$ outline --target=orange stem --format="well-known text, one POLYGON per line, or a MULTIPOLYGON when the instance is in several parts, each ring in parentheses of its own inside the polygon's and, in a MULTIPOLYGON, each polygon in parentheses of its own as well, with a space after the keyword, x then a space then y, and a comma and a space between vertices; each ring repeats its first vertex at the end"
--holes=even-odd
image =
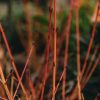
POLYGON ((24 69, 23 69, 21 77, 19 81, 15 92, 13 97, 14 99, 16 95, 19 87, 21 83, 23 77, 27 67, 30 60, 31 55, 33 50, 33 45, 31 48, 27 59, 26 62, 24 69))
POLYGON ((36 90, 30 76, 30 72, 28 70, 26 73, 26 79, 28 82, 29 87, 33 97, 33 100, 37 100, 36 90))
POLYGON ((83 82, 82 89, 84 88, 92 75, 98 64, 100 60, 100 54, 99 54, 92 68, 85 81, 83 82))
POLYGON ((63 78, 64 74, 64 69, 63 71, 58 82, 56 86, 55 93, 55 95, 57 91, 60 83, 63 78))
MULTIPOLYGON (((79 7, 78 6, 80 5, 77 5, 76 10, 76 35, 77 49, 77 67, 78 73, 77 78, 78 92, 78 100, 81 100, 81 92, 80 79, 80 38, 79 25, 79 7)), ((79 4, 78 0, 77 3, 79 4)))
MULTIPOLYGON (((14 61, 10 48, 7 40, 4 32, 1 24, 0 25, 0 30, 3 38, 8 51, 11 61, 12 64, 15 72, 19 82, 20 78, 19 74, 17 70, 17 68, 14 61)), ((20 84, 24 94, 25 94, 27 100, 28 100, 28 97, 25 89, 23 83, 22 85, 22 81, 21 84, 20 84)))
POLYGON ((52 100, 55 100, 55 93, 56 79, 56 39, 57 41, 56 32, 56 0, 54 0, 54 52, 53 65, 53 87, 52 96, 52 100))
POLYGON ((62 92, 62 100, 65 100, 65 95, 66 81, 66 74, 68 62, 68 53, 69 43, 70 29, 71 24, 72 12, 72 7, 73 3, 72 5, 72 0, 71 1, 70 6, 70 10, 68 18, 67 27, 65 30, 66 34, 66 44, 65 51, 64 64, 64 72, 63 79, 62 92))
POLYGON ((86 81, 85 80, 88 76, 88 74, 91 69, 92 64, 95 58, 95 56, 98 50, 98 46, 97 46, 94 51, 94 53, 91 58, 91 62, 90 62, 88 67, 84 76, 84 80, 83 78, 82 82, 86 81))
POLYGON ((44 75, 42 87, 42 91, 41 95, 40 100, 43 100, 43 97, 45 85, 47 76, 48 63, 49 59, 50 45, 50 39, 51 35, 50 37, 51 31, 51 25, 52 11, 52 0, 50 0, 50 4, 49 13, 50 11, 49 21, 48 34, 48 38, 46 52, 46 63, 44 69, 44 75))
POLYGON ((9 100, 13 100, 10 92, 6 83, 6 82, 2 68, 2 65, 0 60, 0 74, 3 84, 4 88, 9 99, 9 100))
POLYGON ((88 50, 87 51, 86 56, 82 69, 80 78, 81 80, 84 73, 87 63, 87 61, 89 57, 90 52, 94 38, 96 29, 97 20, 99 12, 99 10, 100 0, 99 0, 98 4, 97 15, 96 13, 96 18, 93 28, 92 33, 92 37, 91 35, 90 41, 88 46, 88 50))

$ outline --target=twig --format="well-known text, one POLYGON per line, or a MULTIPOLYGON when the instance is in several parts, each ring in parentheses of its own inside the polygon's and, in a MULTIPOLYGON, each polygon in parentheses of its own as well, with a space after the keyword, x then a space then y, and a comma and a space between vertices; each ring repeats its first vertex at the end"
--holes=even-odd
MULTIPOLYGON (((26 78, 28 82, 29 87, 32 94, 33 100, 37 100, 36 90, 34 86, 30 76, 30 72, 28 71, 27 70, 26 77, 26 78)), ((31 100, 31 99, 30 98, 30 100, 31 100)))
POLYGON ((70 7, 70 11, 68 17, 67 28, 65 29, 66 37, 66 44, 65 51, 64 64, 64 72, 63 79, 62 92, 62 100, 65 100, 65 93, 66 79, 66 74, 68 62, 68 53, 69 43, 70 29, 71 22, 72 14, 72 9, 73 5, 72 2, 73 4, 72 0, 71 0, 70 7))
POLYGON ((55 93, 56 79, 56 38, 57 40, 56 33, 56 0, 54 0, 54 52, 53 65, 53 87, 52 96, 52 100, 55 100, 55 93))
POLYGON ((96 54, 98 50, 98 46, 97 46, 94 51, 93 56, 92 54, 91 60, 88 67, 86 71, 83 79, 82 81, 83 83, 88 76, 88 74, 91 69, 92 64, 95 58, 96 54))
POLYGON ((98 7, 95 21, 92 32, 92 37, 91 35, 90 41, 88 46, 88 50, 87 51, 85 60, 83 65, 82 68, 80 79, 82 79, 82 77, 84 73, 87 63, 87 61, 89 57, 90 52, 94 38, 96 29, 97 20, 99 12, 99 10, 100 0, 98 2, 98 7))
MULTIPOLYGON (((45 80, 45 83, 47 81, 48 77, 49 77, 52 70, 52 64, 51 66, 49 65, 50 66, 47 73, 45 80)), ((40 88, 40 92, 39 90, 40 93, 43 87, 43 83, 40 88)))
POLYGON ((32 28, 31 21, 32 23, 31 18, 31 17, 29 13, 28 4, 29 0, 23 0, 23 7, 24 5, 23 9, 24 7, 24 12, 26 20, 26 30, 28 34, 28 52, 30 47, 31 47, 32 39, 32 28))
POLYGON ((30 60, 31 55, 33 50, 33 46, 32 46, 29 53, 28 57, 26 61, 25 66, 24 68, 20 79, 15 92, 13 98, 15 98, 17 92, 20 85, 25 72, 27 67, 30 60))
MULTIPOLYGON (((99 12, 99 10, 100 0, 99 0, 98 4, 98 8, 95 21, 92 32, 92 37, 91 35, 90 41, 88 47, 87 54, 86 52, 86 57, 84 63, 82 67, 81 75, 80 76, 80 80, 81 80, 85 70, 87 63, 87 61, 89 57, 90 52, 94 38, 96 29, 97 19, 99 12)), ((69 97, 73 99, 77 96, 77 91, 76 93, 77 89, 77 85, 73 91, 72 95, 69 97)))
POLYGON ((0 97, 1 100, 8 100, 6 98, 0 97))
POLYGON ((41 95, 40 100, 43 100, 43 97, 45 85, 47 76, 47 71, 48 67, 47 69, 48 65, 49 58, 50 46, 50 39, 51 35, 50 37, 51 33, 51 25, 52 11, 52 0, 50 0, 50 4, 49 13, 50 13, 49 17, 49 21, 48 34, 48 38, 46 50, 46 63, 44 69, 44 76, 43 80, 42 91, 41 95))
POLYGON ((13 93, 14 83, 14 77, 12 75, 11 80, 11 94, 13 97, 13 93))
POLYGON ((92 75, 98 64, 100 60, 100 54, 99 54, 91 70, 84 82, 83 81, 82 90, 84 88, 92 75))
POLYGON ((64 69, 63 71, 57 84, 55 90, 55 95, 57 91, 60 83, 63 78, 64 74, 64 69))
POLYGON ((81 92, 80 79, 80 38, 79 25, 79 6, 78 8, 79 4, 79 0, 77 0, 76 13, 76 35, 77 49, 77 68, 78 72, 77 79, 78 93, 78 100, 81 100, 81 92))
POLYGON ((0 60, 0 74, 4 88, 9 99, 9 100, 13 100, 10 92, 6 83, 4 82, 6 82, 2 68, 2 65, 0 60))
MULTIPOLYGON (((0 25, 0 30, 3 38, 8 51, 11 61, 12 64, 15 72, 19 82, 20 78, 19 74, 17 70, 17 68, 12 55, 9 45, 4 32, 1 24, 0 25)), ((25 94, 27 100, 28 100, 28 97, 25 89, 23 83, 22 85, 22 81, 21 84, 20 84, 24 94, 25 94)))

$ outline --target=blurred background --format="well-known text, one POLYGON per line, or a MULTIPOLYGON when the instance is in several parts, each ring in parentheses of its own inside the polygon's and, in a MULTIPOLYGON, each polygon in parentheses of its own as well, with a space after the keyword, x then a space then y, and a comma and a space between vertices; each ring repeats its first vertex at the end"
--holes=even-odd
MULTIPOLYGON (((30 62, 29 67, 29 68, 31 75, 32 80, 35 85, 37 92, 40 86, 36 86, 37 82, 39 85, 41 82, 41 77, 43 77, 38 75, 41 71, 41 76, 43 73, 43 69, 45 61, 45 53, 47 41, 49 17, 49 4, 50 0, 0 0, 0 22, 2 25, 8 41, 17 66, 20 76, 23 69, 26 60, 30 49, 33 43, 34 49, 30 62)), ((98 0, 80 0, 79 20, 80 30, 81 36, 80 34, 81 52, 81 65, 84 65, 83 64, 91 35, 92 30, 96 16, 98 0)), ((65 38, 63 32, 66 27, 67 18, 69 11, 70 0, 57 0, 57 50, 60 51, 60 52, 57 59, 57 64, 60 68, 58 71, 57 80, 61 74, 62 70, 64 57, 65 43, 65 38)), ((73 15, 72 17, 70 33, 71 33, 69 47, 69 60, 67 73, 68 87, 67 95, 69 95, 74 87, 76 83, 77 70, 76 63, 76 37, 75 16, 75 12, 73 9, 72 13, 73 15)), ((100 93, 100 62, 96 69, 87 85, 83 91, 84 96, 85 100, 94 100, 95 96, 100 93)), ((2 37, 0 33, 0 58, 2 61, 4 66, 3 68, 5 75, 6 76, 7 76, 12 68, 12 67, 7 50, 2 37)), ((99 35, 100 29, 100 16, 98 16, 98 20, 97 22, 95 39, 94 39, 90 55, 88 61, 91 61, 91 57, 96 46, 100 46, 100 33, 99 35)), ((53 58, 53 35, 51 34, 49 59, 50 59, 49 63, 52 64, 51 62, 53 58)), ((50 77, 48 78, 45 93, 45 99, 46 99, 51 87, 49 83, 53 83, 51 82, 52 78, 50 73, 50 77)), ((61 98, 61 93, 59 96, 59 92, 61 92, 61 88, 57 94, 57 98, 61 98)), ((51 31, 53 32, 53 15, 52 18, 52 27, 51 31)), ((97 56, 96 54, 93 60, 94 62, 97 56)), ((26 82, 26 77, 22 80, 26 82)), ((20 88, 19 92, 22 96, 21 90, 20 88)), ((25 84, 28 89, 27 83, 25 83, 25 84)), ((9 80, 7 84, 10 84, 9 80)), ((2 92, 0 95, 4 95, 2 92)), ((100 50, 98 50, 98 54, 99 52, 100 50)), ((16 88, 16 83, 15 86, 16 88)))

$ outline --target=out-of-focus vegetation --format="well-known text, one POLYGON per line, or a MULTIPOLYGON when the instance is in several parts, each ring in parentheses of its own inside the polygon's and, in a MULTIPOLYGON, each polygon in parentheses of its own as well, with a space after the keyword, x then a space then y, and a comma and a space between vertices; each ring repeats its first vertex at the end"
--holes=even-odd
MULTIPOLYGON (((0 0, 0 22, 3 26, 5 32, 13 54, 16 63, 18 67, 17 69, 18 69, 20 76, 24 66, 30 47, 34 41, 34 51, 31 58, 29 66, 28 65, 31 75, 31 77, 37 91, 37 95, 39 95, 39 91, 38 91, 40 87, 43 75, 43 71, 45 60, 45 54, 47 39, 48 32, 49 14, 49 0, 17 0, 19 1, 13 0, 0 0)), ((92 18, 97 1, 93 0, 83 0, 83 1, 80 7, 79 14, 79 22, 80 30, 81 36, 80 34, 81 52, 81 66, 83 65, 87 50, 89 41, 91 36, 92 28, 94 23, 92 20, 92 18)), ((63 36, 63 30, 64 30, 66 26, 67 18, 69 11, 69 0, 57 0, 57 35, 58 41, 57 43, 61 42, 61 40, 63 40, 62 44, 56 49, 60 49, 60 54, 58 60, 58 66, 57 71, 58 69, 57 76, 57 83, 58 81, 62 71, 65 46, 65 40, 63 36)), ((76 82, 77 69, 76 66, 76 36, 75 31, 76 33, 75 18, 75 11, 73 11, 73 14, 71 24, 71 28, 70 33, 71 33, 69 45, 69 60, 67 74, 67 80, 68 90, 66 94, 69 95, 73 89, 76 82)), ((99 93, 100 93, 100 72, 99 74, 100 68, 100 62, 87 85, 83 91, 82 91, 84 95, 85 100, 94 100, 95 96, 99 93)), ((10 62, 8 53, 5 46, 5 45, 2 37, 0 33, 0 47, 1 49, 4 53, 3 57, 3 61, 2 61, 4 66, 3 68, 5 75, 6 76, 7 76, 12 68, 11 62, 10 62)), ((88 62, 89 62, 92 55, 95 47, 100 44, 100 36, 99 32, 100 28, 100 23, 98 23, 96 28, 96 32, 95 41, 94 39, 88 62)), ((51 73, 47 81, 47 83, 45 89, 45 97, 44 95, 45 100, 47 100, 48 96, 49 93, 52 87, 51 85, 52 83, 52 75, 51 73)), ((50 43, 51 45, 50 50, 50 56, 49 58, 52 62, 53 56, 53 51, 52 53, 53 47, 53 39, 51 39, 50 43)), ((61 96, 61 84, 60 86, 56 96, 57 100, 60 100, 61 96)), ((27 81, 24 75, 23 83, 24 82, 27 89, 28 89, 27 82, 27 81)), ((23 99, 23 94, 19 88, 18 95, 20 94, 23 99)), ((54 22, 52 17, 52 30, 51 30, 53 33, 53 26, 54 22)), ((15 91, 17 83, 15 81, 14 90, 15 91)), ((4 96, 5 98, 5 94, 1 93, 0 96, 4 96)), ((8 80, 8 84, 10 88, 10 80, 8 80)), ((49 63, 52 65, 52 63, 50 62, 49 63)), ((99 53, 100 49, 98 52, 99 53)))

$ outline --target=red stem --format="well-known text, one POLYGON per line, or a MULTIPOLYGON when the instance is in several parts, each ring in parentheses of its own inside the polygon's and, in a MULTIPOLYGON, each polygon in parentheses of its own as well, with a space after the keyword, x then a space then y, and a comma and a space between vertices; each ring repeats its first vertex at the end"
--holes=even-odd
POLYGON ((47 73, 48 65, 49 58, 50 46, 50 40, 51 30, 51 26, 52 12, 52 0, 50 0, 50 6, 49 10, 50 14, 49 17, 49 21, 48 34, 48 38, 46 50, 46 63, 44 69, 44 75, 42 87, 42 91, 41 95, 40 100, 43 100, 43 97, 45 85, 47 77, 47 73))
MULTIPOLYGON (((18 79, 18 81, 20 81, 20 77, 18 72, 17 69, 17 68, 14 61, 10 48, 7 40, 4 32, 1 24, 0 25, 0 30, 3 38, 8 51, 11 61, 12 64, 15 72, 18 79)), ((22 81, 21 84, 20 84, 24 94, 25 94, 27 100, 28 100, 28 97, 25 89, 23 83, 22 85, 22 81)))
POLYGON ((86 56, 82 69, 80 78, 81 80, 84 73, 87 63, 87 61, 89 57, 90 52, 94 38, 96 29, 97 20, 99 12, 99 8, 100 0, 99 0, 98 4, 97 15, 96 13, 96 18, 93 28, 92 35, 90 39, 89 46, 88 44, 88 49, 86 55, 86 56))
POLYGON ((22 79, 27 68, 28 64, 30 60, 31 55, 33 50, 33 46, 32 46, 29 53, 28 58, 27 58, 25 66, 22 73, 21 77, 19 81, 15 92, 13 97, 14 99, 16 95, 19 87, 21 83, 22 79))
POLYGON ((56 32, 56 0, 54 0, 54 52, 53 65, 53 87, 52 96, 52 100, 55 100, 55 93, 56 79, 56 39, 57 41, 56 32))
POLYGON ((98 50, 98 46, 97 46, 94 51, 93 56, 91 58, 91 62, 90 62, 88 67, 84 76, 84 79, 81 81, 84 82, 85 80, 88 76, 89 72, 91 69, 92 64, 94 59, 95 59, 95 56, 98 50))
POLYGON ((32 94, 33 100, 37 100, 37 97, 36 90, 30 76, 30 72, 28 70, 26 74, 26 79, 28 83, 30 90, 32 94))
POLYGON ((79 4, 79 1, 77 0, 78 5, 76 7, 76 35, 77 49, 77 67, 78 73, 77 78, 78 92, 78 100, 81 100, 81 92, 80 79, 80 38, 79 25, 79 6, 78 8, 79 4))
POLYGON ((66 74, 68 62, 68 53, 69 43, 70 29, 71 24, 72 12, 72 6, 73 8, 72 4, 73 6, 72 2, 73 4, 72 0, 71 0, 70 7, 69 15, 68 15, 67 28, 65 29, 66 35, 66 44, 65 51, 64 64, 64 71, 63 80, 62 93, 62 100, 65 100, 65 94, 66 80, 66 74))
POLYGON ((58 82, 56 86, 55 93, 55 95, 57 91, 60 83, 63 78, 64 74, 64 69, 63 71, 58 82))
POLYGON ((99 54, 91 70, 89 74, 88 75, 88 76, 85 81, 84 81, 82 85, 82 90, 84 88, 92 75, 96 68, 100 60, 100 54, 99 54))

